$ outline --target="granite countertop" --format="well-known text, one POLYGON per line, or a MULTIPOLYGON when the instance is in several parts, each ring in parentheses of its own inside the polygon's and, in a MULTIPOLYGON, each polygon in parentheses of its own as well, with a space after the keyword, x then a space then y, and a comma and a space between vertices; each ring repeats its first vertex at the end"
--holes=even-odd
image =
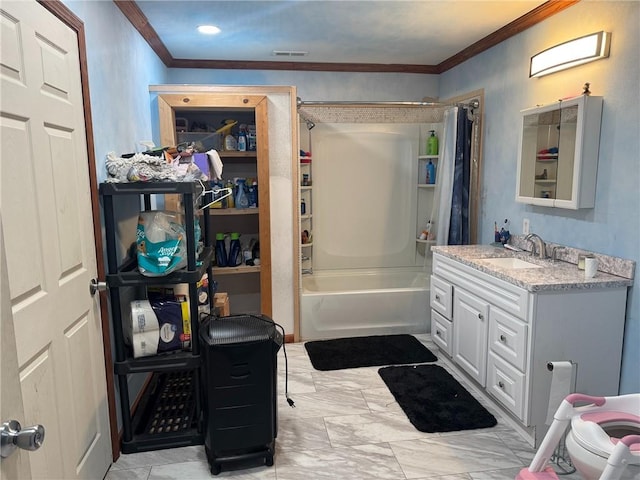
POLYGON ((501 247, 489 245, 465 245, 463 246, 433 246, 431 251, 455 260, 470 267, 533 292, 537 291, 628 287, 632 285, 635 267, 635 262, 619 258, 596 254, 599 262, 599 269, 594 278, 585 279, 585 271, 577 269, 577 255, 581 251, 562 246, 563 255, 558 255, 562 260, 541 259, 533 256, 528 251, 514 252, 501 247), (492 258, 510 258, 517 258, 541 266, 541 268, 505 268, 490 264, 481 260, 492 258), (575 263, 570 262, 571 258, 575 258, 575 263))

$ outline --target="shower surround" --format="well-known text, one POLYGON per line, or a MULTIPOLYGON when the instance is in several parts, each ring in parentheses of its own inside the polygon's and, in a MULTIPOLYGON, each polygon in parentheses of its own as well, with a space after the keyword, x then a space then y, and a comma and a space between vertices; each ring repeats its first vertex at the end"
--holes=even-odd
POLYGON ((313 187, 311 204, 313 212, 313 275, 303 275, 302 284, 300 333, 303 340, 392 333, 428 333, 430 324, 429 293, 430 258, 429 245, 415 241, 426 220, 430 218, 433 190, 418 192, 417 184, 424 183, 424 172, 419 170, 418 156, 425 154, 426 140, 430 130, 442 133, 442 119, 445 107, 428 107, 304 106, 299 109, 303 119, 314 123, 313 130, 308 130, 302 125, 301 148, 313 152, 313 187))

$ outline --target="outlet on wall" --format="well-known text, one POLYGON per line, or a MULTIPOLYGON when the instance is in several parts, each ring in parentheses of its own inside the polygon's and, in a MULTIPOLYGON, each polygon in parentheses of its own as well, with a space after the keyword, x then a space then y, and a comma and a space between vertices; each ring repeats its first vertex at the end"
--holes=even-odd
POLYGON ((523 220, 522 229, 523 234, 525 235, 530 233, 530 222, 528 218, 524 218, 523 220))

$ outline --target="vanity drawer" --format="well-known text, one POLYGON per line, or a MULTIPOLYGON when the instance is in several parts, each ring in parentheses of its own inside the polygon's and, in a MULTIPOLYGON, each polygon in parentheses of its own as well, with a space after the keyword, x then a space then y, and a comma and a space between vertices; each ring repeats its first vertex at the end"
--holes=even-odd
POLYGON ((430 292, 430 304, 433 309, 444 316, 447 319, 452 319, 452 285, 448 282, 436 276, 431 275, 430 292))
MULTIPOLYGON (((530 296, 527 290, 514 284, 505 281, 493 275, 489 274, 450 258, 434 253, 432 272, 438 279, 456 287, 461 287, 497 307, 526 322, 528 321, 528 311, 530 296)), ((434 292, 432 283, 432 302, 434 292)))
POLYGON ((487 379, 486 390, 493 396, 503 405, 520 419, 524 422, 524 397, 525 389, 524 374, 519 371, 496 355, 493 351, 488 354, 487 371, 487 379))
POLYGON ((527 341, 528 329, 526 324, 512 316, 494 307, 490 308, 489 333, 489 348, 496 354, 521 371, 525 371, 527 356, 527 341))
POLYGON ((433 342, 445 353, 450 357, 452 354, 452 333, 453 324, 438 312, 432 309, 431 316, 431 337, 433 342))

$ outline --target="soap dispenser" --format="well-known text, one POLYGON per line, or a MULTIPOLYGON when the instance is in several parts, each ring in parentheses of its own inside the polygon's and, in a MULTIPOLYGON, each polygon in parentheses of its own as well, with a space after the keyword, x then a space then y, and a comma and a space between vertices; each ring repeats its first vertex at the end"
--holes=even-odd
POLYGON ((427 155, 438 155, 438 138, 435 134, 435 130, 430 130, 430 135, 427 142, 427 155))

